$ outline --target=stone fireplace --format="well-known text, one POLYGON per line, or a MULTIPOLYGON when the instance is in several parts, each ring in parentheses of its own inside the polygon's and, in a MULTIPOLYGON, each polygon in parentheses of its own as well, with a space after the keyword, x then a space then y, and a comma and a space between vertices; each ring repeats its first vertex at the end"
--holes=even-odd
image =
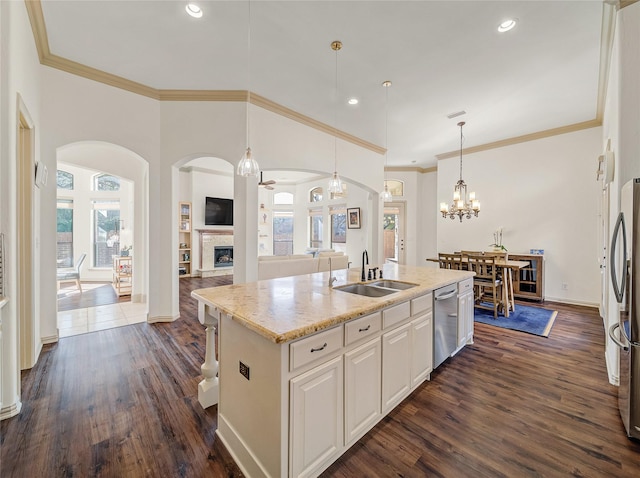
POLYGON ((224 230, 198 229, 199 237, 199 272, 202 277, 211 277, 217 275, 233 274, 233 230, 224 230))

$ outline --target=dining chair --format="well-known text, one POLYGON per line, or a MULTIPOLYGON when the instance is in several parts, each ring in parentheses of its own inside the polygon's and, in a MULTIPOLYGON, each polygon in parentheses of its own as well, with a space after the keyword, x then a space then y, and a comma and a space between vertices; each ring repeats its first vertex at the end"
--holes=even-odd
POLYGON ((474 281, 474 303, 475 307, 494 311, 494 318, 498 317, 498 310, 503 301, 502 279, 498 277, 497 273, 496 258, 491 256, 469 254, 467 258, 469 270, 475 272, 474 281))
POLYGON ((73 268, 61 268, 57 270, 57 278, 58 286, 59 288, 60 282, 69 281, 75 281, 81 294, 82 290, 80 279, 80 271, 82 264, 86 257, 84 252, 79 258, 73 268))
POLYGON ((458 270, 462 270, 461 254, 451 253, 438 253, 439 264, 440 268, 445 269, 458 270))

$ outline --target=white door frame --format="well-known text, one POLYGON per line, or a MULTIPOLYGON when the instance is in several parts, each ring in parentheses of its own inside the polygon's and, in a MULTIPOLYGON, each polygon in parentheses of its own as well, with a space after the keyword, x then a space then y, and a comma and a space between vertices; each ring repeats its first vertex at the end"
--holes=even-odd
POLYGON ((397 229, 398 249, 398 264, 406 265, 406 255, 405 251, 406 237, 406 201, 394 201, 390 202, 384 203, 383 210, 388 207, 399 209, 398 216, 399 219, 396 224, 397 229))

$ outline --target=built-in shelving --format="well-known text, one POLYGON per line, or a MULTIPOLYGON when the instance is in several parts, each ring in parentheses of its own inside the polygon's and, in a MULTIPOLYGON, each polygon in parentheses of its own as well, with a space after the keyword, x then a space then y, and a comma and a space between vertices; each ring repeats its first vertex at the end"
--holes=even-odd
POLYGON ((179 202, 179 238, 178 261, 178 269, 179 277, 190 277, 192 273, 191 267, 192 221, 192 204, 189 202, 179 202))

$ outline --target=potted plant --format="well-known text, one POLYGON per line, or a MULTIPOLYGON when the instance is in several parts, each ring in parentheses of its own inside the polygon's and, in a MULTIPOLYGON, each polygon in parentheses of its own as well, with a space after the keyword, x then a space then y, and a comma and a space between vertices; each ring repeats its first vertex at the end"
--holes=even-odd
POLYGON ((501 226, 493 232, 494 239, 494 243, 490 244, 496 252, 503 251, 508 252, 507 248, 503 245, 502 241, 503 237, 503 227, 501 226))
POLYGON ((125 257, 130 255, 131 249, 132 251, 132 246, 130 245, 126 246, 123 246, 120 251, 120 255, 125 257))

